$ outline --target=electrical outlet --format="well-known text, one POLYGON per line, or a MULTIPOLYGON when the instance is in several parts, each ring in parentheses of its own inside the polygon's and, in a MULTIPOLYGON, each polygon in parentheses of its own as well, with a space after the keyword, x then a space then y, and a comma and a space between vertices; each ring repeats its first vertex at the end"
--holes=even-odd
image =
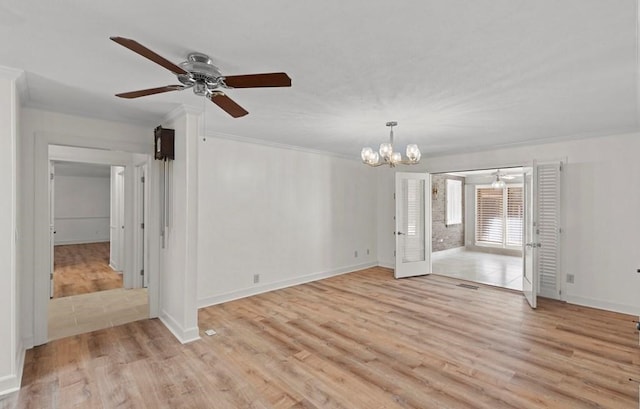
POLYGON ((354 257, 356 257, 357 259, 358 255, 358 251, 356 251, 358 250, 354 251, 354 257))
POLYGON ((253 279, 253 283, 255 284, 260 282, 260 274, 254 274, 253 279))
POLYGON ((567 274, 566 277, 566 282, 569 283, 573 284, 574 282, 574 278, 575 278, 573 274, 567 274))

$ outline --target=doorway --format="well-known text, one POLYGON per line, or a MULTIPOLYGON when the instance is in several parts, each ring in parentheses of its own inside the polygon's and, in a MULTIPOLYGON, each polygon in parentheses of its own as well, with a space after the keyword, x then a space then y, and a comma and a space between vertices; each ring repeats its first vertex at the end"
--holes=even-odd
POLYGON ((489 169, 433 174, 431 194, 432 210, 432 270, 435 274, 521 291, 523 280, 523 240, 525 208, 524 204, 523 175, 524 169, 520 167, 501 169, 489 169))
POLYGON ((53 266, 51 277, 53 293, 47 307, 47 339, 52 340, 148 318, 150 314, 147 288, 142 287, 142 280, 134 278, 134 257, 147 258, 146 254, 137 255, 126 249, 133 246, 138 237, 133 235, 134 214, 144 213, 136 207, 145 206, 144 194, 134 194, 134 181, 133 176, 136 166, 145 166, 147 157, 137 158, 134 154, 121 153, 100 159, 102 152, 86 149, 50 146, 49 152, 52 174, 50 178, 50 208, 53 266))
POLYGON ((113 207, 111 189, 111 167, 107 165, 94 164, 78 162, 52 161, 52 178, 51 178, 54 250, 53 250, 52 299, 115 289, 123 288, 122 272, 110 265, 109 254, 114 242, 110 237, 109 226, 113 218, 109 209, 113 207))

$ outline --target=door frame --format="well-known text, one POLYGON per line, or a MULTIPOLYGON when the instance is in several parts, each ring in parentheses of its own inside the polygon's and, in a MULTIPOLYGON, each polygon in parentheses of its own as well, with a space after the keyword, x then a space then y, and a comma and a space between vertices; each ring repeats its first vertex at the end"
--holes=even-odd
MULTIPOLYGON (((38 132, 33 135, 34 157, 34 219, 33 256, 34 260, 33 293, 33 346, 48 343, 48 337, 49 265, 50 261, 49 252, 49 174, 50 146, 59 146, 69 150, 78 150, 93 151, 95 163, 109 164, 113 163, 131 167, 141 163, 152 163, 151 155, 136 152, 147 152, 146 144, 139 144, 123 141, 59 134, 38 132)), ((157 317, 159 312, 159 279, 151 278, 148 295, 150 318, 157 317)), ((148 247, 148 255, 150 260, 159 258, 159 240, 149 233, 151 243, 148 247)), ((157 277, 159 273, 158 263, 153 263, 148 270, 151 277, 157 277)), ((55 160, 74 161, 68 155, 59 152, 55 160)), ((129 172, 131 180, 129 196, 133 199, 133 172, 129 172)), ((149 220, 156 220, 149 213, 157 210, 147 204, 149 220)), ((129 208, 129 221, 133 223, 133 206, 129 208)), ((129 248, 133 248, 133 236, 130 243, 129 248)), ((133 257, 129 257, 131 266, 133 264, 133 257)))

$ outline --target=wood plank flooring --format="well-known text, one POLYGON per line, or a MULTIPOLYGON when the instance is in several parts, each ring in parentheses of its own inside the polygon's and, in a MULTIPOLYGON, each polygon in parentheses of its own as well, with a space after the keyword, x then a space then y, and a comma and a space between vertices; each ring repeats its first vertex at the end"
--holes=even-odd
POLYGON ((114 289, 123 287, 122 275, 109 268, 110 246, 109 242, 96 243, 65 245, 58 245, 54 247, 54 298, 64 297, 114 289))
POLYGON ((537 311, 530 310, 520 294, 481 285, 475 290, 455 286, 460 282, 446 277, 431 276, 394 280, 389 270, 374 268, 222 304, 199 310, 200 329, 214 328, 219 334, 181 346, 158 320, 146 320, 51 342, 28 351, 22 389, 0 402, 0 406, 26 408, 292 408, 616 408, 638 408, 638 385, 628 378, 640 379, 638 338, 631 316, 541 300, 537 311))

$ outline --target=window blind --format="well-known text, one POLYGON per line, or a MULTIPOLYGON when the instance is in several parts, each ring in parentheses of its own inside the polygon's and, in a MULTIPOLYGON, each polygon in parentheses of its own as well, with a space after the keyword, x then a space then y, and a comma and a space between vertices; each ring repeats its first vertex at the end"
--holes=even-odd
POLYGON ((446 179, 446 219, 445 224, 448 226, 462 223, 462 180, 446 179))
POLYGON ((496 189, 489 187, 476 187, 476 242, 496 244, 503 244, 504 218, 503 206, 504 196, 504 189, 496 189))
POLYGON ((405 234, 399 237, 404 242, 402 258, 403 262, 413 262, 425 260, 425 238, 424 219, 425 215, 424 190, 424 180, 407 179, 402 182, 402 190, 403 198, 406 202, 406 213, 402 213, 401 226, 405 234))
POLYGON ((506 244, 512 246, 522 246, 524 209, 523 192, 523 186, 507 186, 507 203, 506 240, 506 244))

